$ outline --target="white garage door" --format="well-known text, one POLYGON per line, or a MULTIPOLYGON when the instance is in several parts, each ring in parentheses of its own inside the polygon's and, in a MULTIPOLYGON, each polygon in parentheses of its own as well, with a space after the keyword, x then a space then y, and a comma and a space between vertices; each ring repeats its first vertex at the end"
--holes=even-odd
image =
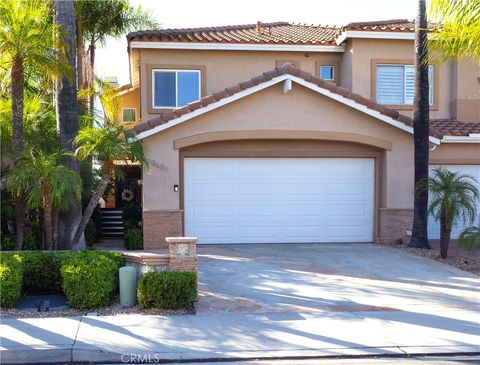
MULTIPOLYGON (((456 172, 460 172, 464 174, 468 174, 477 179, 478 183, 477 186, 480 190, 480 165, 447 165, 441 166, 435 165, 431 165, 430 170, 436 167, 442 167, 451 171, 456 172)), ((440 228, 439 223, 435 221, 431 216, 428 223, 428 235, 430 239, 440 239, 440 228)), ((451 238, 456 239, 463 229, 464 229, 471 224, 458 224, 452 227, 451 238)), ((480 215, 476 220, 474 224, 476 225, 480 225, 480 215)))
POLYGON ((187 158, 185 162, 184 184, 185 232, 187 236, 197 236, 200 243, 304 243, 327 242, 373 242, 374 159, 307 158, 187 158))

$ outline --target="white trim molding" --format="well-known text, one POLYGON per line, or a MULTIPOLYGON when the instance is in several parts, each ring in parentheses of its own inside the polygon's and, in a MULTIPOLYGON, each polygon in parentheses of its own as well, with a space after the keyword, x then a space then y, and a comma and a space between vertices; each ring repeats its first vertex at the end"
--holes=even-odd
POLYGON ((469 134, 469 136, 444 136, 441 141, 443 143, 480 143, 480 134, 469 134))
POLYGON ((213 43, 169 42, 140 41, 130 41, 130 48, 155 49, 176 49, 199 50, 227 50, 250 51, 274 51, 297 52, 328 52, 345 52, 345 46, 335 45, 320 45, 274 44, 255 44, 213 43))
MULTIPOLYGON (((315 84, 293 75, 288 74, 284 74, 262 83, 224 98, 179 117, 168 122, 157 126, 149 130, 140 133, 130 140, 142 139, 182 123, 188 120, 233 102, 244 97, 252 94, 284 81, 290 80, 320 94, 328 97, 352 108, 364 113, 413 135, 413 128, 401 122, 368 107, 353 100, 332 92, 315 84)), ((429 136, 430 143, 437 145, 441 143, 440 139, 429 136)))
POLYGON ((374 31, 345 31, 340 34, 336 40, 336 45, 341 45, 348 38, 357 38, 378 39, 383 39, 406 40, 414 40, 415 36, 414 32, 396 32, 374 31))

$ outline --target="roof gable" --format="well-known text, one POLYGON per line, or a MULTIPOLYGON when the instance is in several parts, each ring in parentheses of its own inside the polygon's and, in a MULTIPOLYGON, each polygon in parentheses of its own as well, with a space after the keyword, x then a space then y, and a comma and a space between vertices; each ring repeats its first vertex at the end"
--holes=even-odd
MULTIPOLYGON (((198 116, 281 82, 294 82, 320 94, 328 97, 390 125, 403 130, 408 133, 413 134, 413 123, 412 119, 384 106, 380 105, 349 90, 316 77, 289 64, 282 66, 208 96, 202 98, 181 108, 175 109, 173 111, 161 114, 157 117, 135 126, 132 131, 137 139, 142 139, 198 116)), ((432 129, 430 141, 435 144, 440 144, 441 135, 432 129)))

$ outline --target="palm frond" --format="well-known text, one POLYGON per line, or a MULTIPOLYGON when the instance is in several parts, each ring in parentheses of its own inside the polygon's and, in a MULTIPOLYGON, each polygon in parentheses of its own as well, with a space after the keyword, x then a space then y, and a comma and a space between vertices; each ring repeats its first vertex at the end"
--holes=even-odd
POLYGON ((468 251, 472 252, 476 252, 480 247, 480 227, 471 226, 462 231, 458 237, 457 244, 460 247, 464 247, 468 251))
POLYGON ((432 21, 441 24, 443 28, 433 34, 429 46, 430 58, 441 60, 470 58, 480 64, 480 1, 476 0, 431 0, 430 2, 428 18, 432 21))

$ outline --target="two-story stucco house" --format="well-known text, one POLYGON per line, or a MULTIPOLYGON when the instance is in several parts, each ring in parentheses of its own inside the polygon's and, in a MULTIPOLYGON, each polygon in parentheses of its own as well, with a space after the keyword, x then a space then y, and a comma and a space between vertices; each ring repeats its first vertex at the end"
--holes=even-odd
MULTIPOLYGON (((137 121, 131 135, 144 141, 151 162, 150 169, 142 172, 144 247, 149 248, 163 247, 166 236, 185 235, 198 237, 200 243, 225 243, 395 242, 411 228, 413 213, 413 144, 412 107, 414 92, 414 24, 407 19, 349 24, 342 28, 292 24, 283 22, 193 29, 171 29, 133 32, 127 36, 130 61, 131 84, 121 90, 125 121, 137 121)), ((480 67, 468 61, 430 65, 431 145, 430 163, 466 172, 480 179, 480 67)), ((431 238, 438 237, 438 228, 433 221, 429 226, 431 238)))

